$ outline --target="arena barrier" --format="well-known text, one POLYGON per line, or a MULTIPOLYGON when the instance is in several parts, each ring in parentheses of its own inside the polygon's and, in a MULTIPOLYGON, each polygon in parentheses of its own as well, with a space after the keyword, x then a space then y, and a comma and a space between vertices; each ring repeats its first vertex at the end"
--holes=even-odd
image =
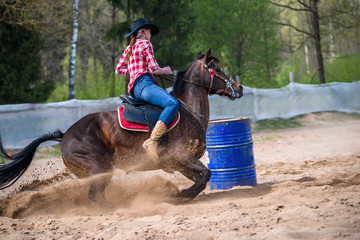
MULTIPOLYGON (((280 118, 290 118, 295 116, 313 112, 328 111, 336 111, 354 113, 360 113, 360 81, 349 83, 340 83, 336 82, 327 84, 314 85, 291 83, 285 87, 278 89, 261 89, 244 87, 244 96, 240 99, 232 101, 225 97, 215 96, 210 96, 210 119, 245 117, 249 117, 253 122, 260 120, 279 117, 280 118)), ((44 104, 22 104, 0 105, 0 132, 5 148, 22 148, 38 137, 46 133, 59 129, 64 132, 74 123, 82 117, 92 112, 105 111, 115 111, 118 104, 118 98, 111 98, 102 100, 73 100, 61 102, 44 104)), ((47 144, 55 144, 56 142, 50 142, 47 144)))

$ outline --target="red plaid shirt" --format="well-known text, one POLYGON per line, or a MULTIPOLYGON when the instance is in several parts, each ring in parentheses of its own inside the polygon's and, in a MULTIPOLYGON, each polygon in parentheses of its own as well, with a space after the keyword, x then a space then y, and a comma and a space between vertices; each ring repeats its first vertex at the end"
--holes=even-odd
POLYGON ((134 45, 132 51, 132 55, 127 63, 126 58, 127 53, 130 49, 130 45, 126 48, 123 54, 120 58, 115 71, 116 74, 126 75, 130 75, 130 82, 127 89, 130 94, 136 79, 140 76, 144 74, 151 74, 155 80, 156 77, 154 73, 158 68, 159 70, 159 66, 154 56, 153 48, 151 42, 147 40, 137 39, 134 45))

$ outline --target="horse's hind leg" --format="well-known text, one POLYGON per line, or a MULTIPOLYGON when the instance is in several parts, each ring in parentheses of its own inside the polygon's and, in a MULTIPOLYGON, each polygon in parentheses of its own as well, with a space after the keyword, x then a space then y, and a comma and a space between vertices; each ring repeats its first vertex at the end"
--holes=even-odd
POLYGON ((198 159, 194 156, 190 155, 191 156, 187 156, 186 161, 181 163, 177 168, 176 170, 177 170, 189 179, 193 181, 194 183, 195 184, 188 188, 181 191, 178 195, 178 197, 185 198, 189 198, 193 199, 194 198, 202 191, 206 188, 206 186, 210 179, 211 174, 209 169, 198 159))
POLYGON ((101 203, 102 204, 106 203, 105 194, 105 190, 108 185, 109 185, 112 175, 112 174, 108 173, 110 174, 101 174, 101 176, 95 176, 91 181, 90 188, 88 194, 89 199, 97 203, 101 203))
POLYGON ((109 161, 104 160, 104 157, 100 158, 104 161, 99 161, 96 156, 77 154, 67 156, 64 154, 66 156, 63 156, 64 162, 68 169, 76 175, 81 178, 86 177, 91 177, 89 190, 88 195, 89 199, 95 202, 100 203, 106 203, 105 196, 105 188, 109 185, 112 175, 108 172, 112 172, 112 168, 110 164, 105 164, 109 162, 109 161))

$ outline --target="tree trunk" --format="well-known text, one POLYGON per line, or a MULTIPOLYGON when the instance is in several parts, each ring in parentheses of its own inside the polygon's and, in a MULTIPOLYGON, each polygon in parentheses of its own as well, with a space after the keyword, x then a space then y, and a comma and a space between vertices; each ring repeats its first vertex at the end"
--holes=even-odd
MULTIPOLYGON (((130 1, 132 0, 127 0, 127 4, 126 19, 128 23, 130 20, 130 1)), ((125 94, 128 95, 129 93, 127 91, 127 87, 130 81, 130 77, 128 76, 127 76, 125 82, 125 94)))
POLYGON ((329 29, 330 41, 329 46, 330 44, 330 51, 331 61, 335 58, 334 45, 334 34, 333 32, 332 19, 330 15, 329 20, 329 29))
POLYGON ((269 54, 267 54, 269 50, 267 49, 269 48, 268 43, 267 31, 265 26, 264 21, 263 15, 261 12, 262 26, 263 35, 264 45, 265 56, 264 54, 266 69, 267 82, 271 82, 271 68, 269 64, 268 55, 269 54))
POLYGON ((310 0, 311 16, 311 22, 313 29, 314 33, 313 34, 315 43, 316 57, 318 66, 318 76, 321 84, 326 83, 325 79, 324 68, 323 58, 322 54, 321 45, 320 31, 319 22, 318 7, 317 5, 319 0, 310 0))
MULTIPOLYGON (((92 65, 95 77, 95 79, 98 79, 97 62, 96 46, 97 36, 95 36, 96 27, 94 25, 94 21, 92 18, 91 9, 91 5, 89 4, 87 4, 86 14, 87 16, 88 26, 90 35, 90 39, 88 40, 90 45, 91 51, 92 61, 93 59, 92 65)), ((86 77, 88 76, 84 76, 85 80, 85 88, 83 89, 86 89, 86 77)), ((88 56, 90 55, 87 49, 86 51, 88 56)), ((88 63, 89 57, 85 59, 88 63)), ((87 71, 84 73, 87 74, 87 71)))
MULTIPOLYGON (((113 67, 112 70, 111 87, 110 85, 111 90, 110 91, 110 95, 111 97, 115 97, 115 69, 114 64, 116 60, 115 51, 115 46, 116 42, 114 38, 112 41, 112 47, 111 62, 113 67)), ((116 8, 113 3, 112 8, 112 27, 114 27, 115 26, 116 8)))
POLYGON ((74 78, 75 70, 76 50, 77 43, 78 27, 78 0, 74 0, 74 27, 72 40, 71 53, 70 61, 69 78, 69 92, 68 99, 70 100, 74 98, 74 78))
MULTIPOLYGON (((242 53, 243 48, 242 50, 243 44, 243 40, 242 33, 239 33, 237 45, 238 45, 236 53, 236 66, 238 66, 240 68, 242 65, 242 57, 243 51, 242 53)), ((240 79, 242 77, 242 73, 240 72, 238 72, 239 76, 240 79)))
POLYGON ((309 61, 309 55, 308 48, 306 44, 304 44, 304 50, 305 58, 306 68, 307 74, 310 74, 309 61))

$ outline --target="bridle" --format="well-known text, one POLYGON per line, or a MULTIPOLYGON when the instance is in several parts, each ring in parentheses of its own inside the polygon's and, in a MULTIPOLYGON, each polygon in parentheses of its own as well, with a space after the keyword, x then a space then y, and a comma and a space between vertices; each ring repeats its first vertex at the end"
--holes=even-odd
POLYGON ((228 89, 232 90, 231 91, 231 96, 235 98, 236 96, 235 90, 233 89, 232 84, 236 83, 235 82, 232 78, 227 79, 220 75, 216 73, 216 69, 214 72, 213 68, 210 67, 210 64, 215 60, 211 60, 208 65, 206 64, 204 64, 204 66, 208 71, 211 77, 211 80, 208 93, 209 94, 211 93, 209 92, 213 89, 212 86, 214 78, 215 75, 226 83, 226 88, 222 90, 216 89, 217 91, 214 93, 222 96, 226 91, 226 93, 230 93, 226 90, 228 89))
MULTIPOLYGON (((205 88, 209 88, 208 95, 217 94, 221 96, 225 94, 226 94, 235 98, 237 96, 234 89, 233 90, 232 84, 237 83, 232 79, 231 78, 227 79, 220 75, 210 67, 210 64, 214 61, 212 60, 207 64, 203 64, 204 68, 207 70, 210 75, 211 79, 210 85, 208 86, 207 86, 193 82, 185 78, 182 78, 172 74, 173 77, 189 83, 195 85, 205 88), (213 82, 215 77, 216 77, 222 80, 226 83, 226 87, 225 89, 221 89, 213 88, 213 82), (213 89, 214 93, 210 93, 213 89), (228 91, 229 88, 232 91, 228 91)), ((163 79, 174 82, 174 81, 161 76, 157 76, 161 79, 163 79)))

